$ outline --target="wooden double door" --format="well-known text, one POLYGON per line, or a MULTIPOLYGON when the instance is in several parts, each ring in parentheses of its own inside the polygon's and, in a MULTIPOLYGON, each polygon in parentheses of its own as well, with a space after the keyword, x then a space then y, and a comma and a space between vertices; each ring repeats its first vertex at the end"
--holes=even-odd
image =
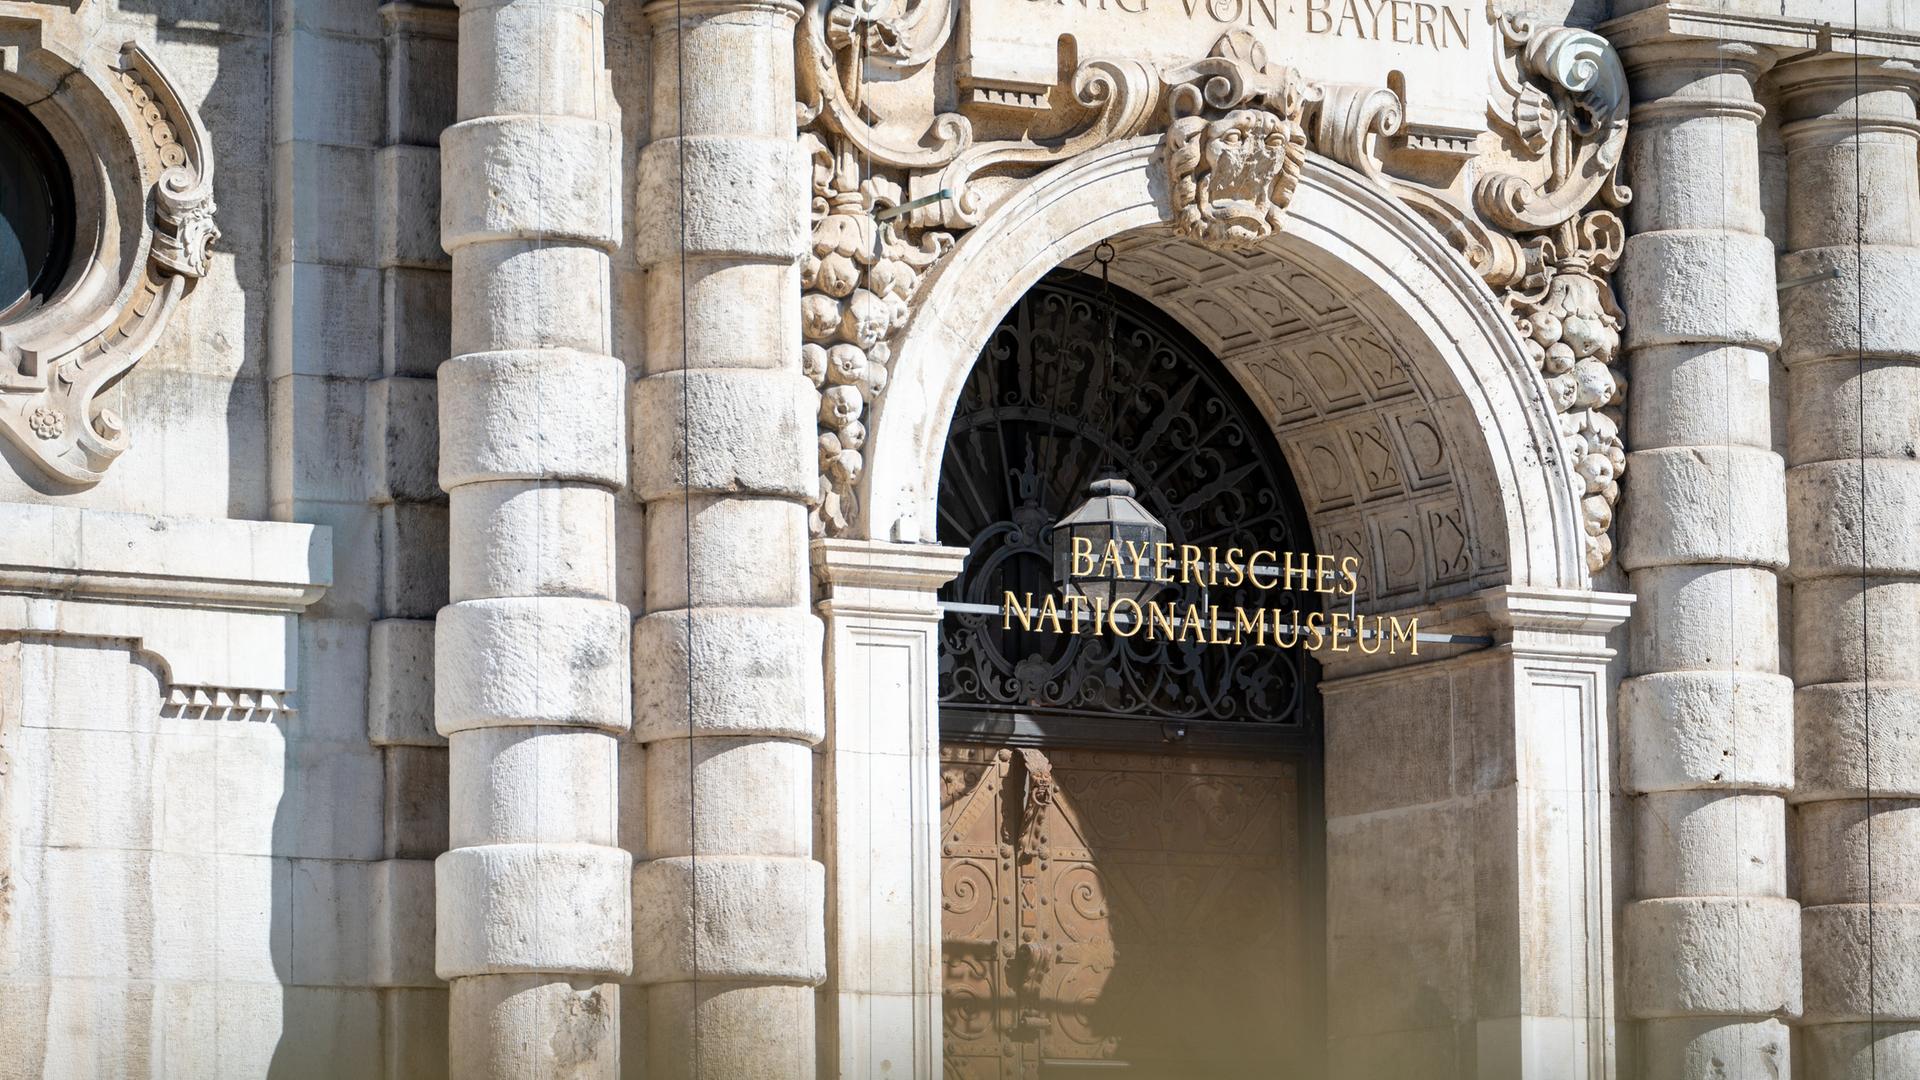
POLYGON ((942 885, 945 1075, 952 1080, 1051 1080, 1056 1077, 1111 1076, 1128 1080, 1311 1077, 1319 1049, 1317 888, 1306 827, 1312 827, 1306 759, 948 743, 942 746, 942 885))

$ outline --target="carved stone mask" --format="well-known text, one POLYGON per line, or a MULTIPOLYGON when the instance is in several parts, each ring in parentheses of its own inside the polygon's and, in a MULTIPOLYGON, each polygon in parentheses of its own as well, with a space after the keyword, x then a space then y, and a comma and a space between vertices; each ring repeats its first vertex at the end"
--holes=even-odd
POLYGON ((1214 246, 1243 247, 1263 241, 1280 227, 1306 155, 1306 132, 1298 119, 1260 108, 1236 109, 1215 120, 1187 117, 1176 120, 1167 133, 1168 166, 1172 182, 1177 228, 1188 237, 1214 246))

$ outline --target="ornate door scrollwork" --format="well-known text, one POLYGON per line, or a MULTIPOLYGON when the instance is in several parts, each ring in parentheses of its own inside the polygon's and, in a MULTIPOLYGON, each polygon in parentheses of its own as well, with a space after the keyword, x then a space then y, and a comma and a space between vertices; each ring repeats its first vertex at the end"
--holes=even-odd
POLYGON ((1133 1078, 1293 1076, 1307 1051, 1301 997, 1306 983, 1299 762, 1096 751, 949 745, 942 750, 942 898, 946 1028, 944 1072, 952 1080, 1037 1080, 1054 1067, 1100 1064, 1133 1078))

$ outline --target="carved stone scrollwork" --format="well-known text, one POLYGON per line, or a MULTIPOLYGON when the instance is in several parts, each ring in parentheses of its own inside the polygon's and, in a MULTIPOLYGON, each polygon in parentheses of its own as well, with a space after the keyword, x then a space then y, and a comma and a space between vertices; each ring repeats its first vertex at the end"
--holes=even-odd
POLYGON ((1592 32, 1563 27, 1537 28, 1522 18, 1504 17, 1499 22, 1505 62, 1501 68, 1503 96, 1490 103, 1490 117, 1533 162, 1545 164, 1544 176, 1497 170, 1482 176, 1474 190, 1474 207, 1494 229, 1455 238, 1496 291, 1502 292, 1559 416, 1564 464, 1579 498, 1589 571, 1598 572, 1612 559, 1610 531, 1626 461, 1620 426, 1627 385, 1618 364, 1623 316, 1611 289, 1610 275, 1621 254, 1626 231, 1617 211, 1632 195, 1617 179, 1629 108, 1625 72, 1610 45, 1592 32))
MULTIPOLYGON (((820 492, 812 523, 816 534, 839 534, 854 523, 869 412, 887 386, 893 346, 924 274, 1023 177, 1101 146, 1159 130, 1174 230, 1194 242, 1217 248, 1246 248, 1280 231, 1309 149, 1348 167, 1397 196, 1436 227, 1505 302, 1557 412, 1563 463, 1578 500, 1589 571, 1599 572, 1611 559, 1610 529, 1625 460, 1619 421, 1627 384, 1617 365, 1622 317, 1609 283, 1625 234, 1617 211, 1631 196, 1617 180, 1629 113, 1624 71, 1607 41, 1590 32, 1491 15, 1494 94, 1487 104, 1494 139, 1480 137, 1477 166, 1446 182, 1413 181, 1388 174, 1396 151, 1413 152, 1403 82, 1388 86, 1313 81, 1287 65, 1270 62, 1259 37, 1241 28, 1219 37, 1207 56, 1173 67, 1121 56, 1084 59, 1057 87, 1050 107, 1028 101, 1022 114, 1051 118, 1010 138, 976 138, 973 120, 957 112, 933 113, 924 102, 949 99, 934 91, 890 111, 866 99, 917 78, 931 91, 958 15, 953 0, 832 0, 809 8, 798 29, 799 118, 814 160, 813 248, 804 268, 805 367, 820 389, 820 492), (875 211, 914 206, 880 221, 875 211)), ((985 131, 1008 131, 1004 115, 976 110, 985 131)))
POLYGON ((114 218, 122 236, 137 236, 138 247, 84 247, 75 253, 68 279, 47 302, 0 328, 0 430, 55 482, 72 485, 94 484, 131 443, 121 417, 98 400, 154 346, 174 310, 195 282, 209 271, 209 248, 219 237, 212 194, 213 164, 206 130, 155 57, 130 41, 108 62, 43 52, 19 71, 52 78, 69 92, 46 94, 36 114, 73 136, 58 140, 70 160, 83 217, 114 218), (133 152, 106 153, 91 141, 118 138, 133 152))

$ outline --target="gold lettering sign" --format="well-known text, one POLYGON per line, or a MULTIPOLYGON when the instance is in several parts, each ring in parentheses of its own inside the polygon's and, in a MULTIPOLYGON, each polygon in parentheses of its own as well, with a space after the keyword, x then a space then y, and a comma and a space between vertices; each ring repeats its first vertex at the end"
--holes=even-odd
MULTIPOLYGON (((1073 635, 1112 636, 1214 645, 1257 645, 1317 652, 1397 655, 1404 646, 1410 655, 1419 655, 1418 618, 1278 607, 1201 605, 1193 602, 1092 598, 1073 593, 1060 596, 1004 591, 1000 607, 1003 628, 1073 635)), ((1358 589, 1359 558, 1259 549, 1205 547, 1165 543, 1127 551, 1115 540, 1098 547, 1087 537, 1073 537, 1070 568, 1074 577, 1105 576, 1125 581, 1236 588, 1250 581, 1258 590, 1305 591, 1335 597, 1352 597, 1358 589)))

